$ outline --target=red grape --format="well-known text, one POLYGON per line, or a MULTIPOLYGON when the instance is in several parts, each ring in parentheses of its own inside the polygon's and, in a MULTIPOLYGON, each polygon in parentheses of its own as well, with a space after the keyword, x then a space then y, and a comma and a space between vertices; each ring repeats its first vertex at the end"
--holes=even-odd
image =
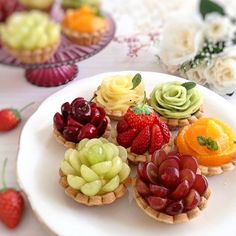
POLYGON ((154 184, 158 183, 158 170, 156 166, 151 162, 149 162, 149 164, 148 162, 144 171, 144 173, 149 181, 150 182, 154 184))
POLYGON ((196 175, 195 174, 192 170, 188 169, 183 169, 185 170, 181 170, 180 173, 180 182, 185 181, 183 180, 187 180, 189 184, 189 185, 191 188, 194 183, 196 178, 196 175))
POLYGON ((171 167, 178 169, 179 169, 179 165, 177 161, 174 159, 166 159, 168 160, 164 160, 159 167, 159 175, 163 175, 162 174, 165 170, 166 168, 171 167))
POLYGON ((200 195, 201 197, 204 194, 208 186, 208 182, 205 176, 204 176, 197 174, 196 177, 195 181, 192 187, 192 188, 196 190, 200 195))
POLYGON ((167 155, 165 151, 163 150, 156 150, 152 155, 151 161, 158 167, 163 161, 167 159, 167 155))
POLYGON ((167 203, 167 199, 162 198, 154 196, 150 196, 147 198, 148 204, 149 202, 150 207, 156 210, 160 210, 164 209, 167 203))
POLYGON ((179 170, 177 168, 171 167, 167 167, 160 177, 161 180, 163 185, 168 188, 171 188, 176 186, 179 182, 179 170))
POLYGON ((139 178, 143 178, 143 174, 146 164, 143 162, 139 162, 141 163, 138 163, 137 169, 137 173, 139 177, 139 178))
POLYGON ((143 196, 148 196, 150 195, 150 191, 148 187, 149 186, 145 184, 142 180, 138 179, 137 178, 136 184, 136 188, 139 194, 143 196))
POLYGON ((167 159, 175 159, 179 164, 180 161, 179 156, 176 154, 168 154, 167 159))
POLYGON ((198 164, 195 158, 191 156, 187 155, 182 155, 180 158, 180 168, 183 169, 189 169, 193 171, 195 173, 196 173, 198 166, 198 164))
POLYGON ((178 200, 182 199, 188 194, 190 189, 189 184, 187 180, 185 180, 179 184, 175 190, 171 193, 170 197, 176 200, 178 200))
POLYGON ((167 196, 169 192, 169 189, 166 188, 162 186, 150 184, 149 187, 152 195, 157 196, 155 197, 160 197, 162 198, 167 196))
POLYGON ((201 200, 201 196, 200 195, 196 190, 192 189, 191 189, 189 193, 185 199, 184 200, 185 206, 185 210, 188 211, 193 209, 198 206, 201 200))
POLYGON ((174 202, 170 204, 166 207, 165 211, 167 214, 172 216, 182 213, 184 209, 183 201, 181 200, 182 201, 174 202))

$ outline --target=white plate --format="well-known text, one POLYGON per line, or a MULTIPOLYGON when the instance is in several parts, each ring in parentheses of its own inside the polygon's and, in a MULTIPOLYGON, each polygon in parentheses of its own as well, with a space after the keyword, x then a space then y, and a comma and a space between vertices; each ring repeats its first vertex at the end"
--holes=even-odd
MULTIPOLYGON (((95 90, 104 78, 118 73, 127 74, 135 74, 135 71, 124 72, 120 72, 101 74, 84 80, 78 81, 72 84, 51 96, 43 102, 39 108, 26 124, 22 132, 18 156, 17 167, 19 183, 27 195, 34 211, 38 215, 42 222, 48 226, 55 234, 74 236, 74 235, 107 236, 135 235, 136 236, 150 235, 174 236, 179 235, 184 236, 215 235, 235 235, 236 229, 235 218, 236 220, 236 187, 235 183, 236 177, 236 170, 220 176, 211 177, 209 181, 212 192, 207 208, 202 212, 200 216, 188 223, 176 225, 169 225, 157 222, 145 214, 135 203, 130 192, 121 199, 110 205, 99 207, 88 207, 80 205, 65 195, 63 190, 58 183, 59 178, 58 173, 60 162, 63 158, 64 148, 55 141, 52 135, 52 120, 54 113, 60 110, 60 105, 66 101, 71 101, 78 96, 82 96, 88 99, 92 97, 95 90)), ((236 131, 236 124, 235 122, 236 112, 235 108, 224 99, 206 88, 199 86, 198 87, 204 97, 204 106, 207 114, 218 118, 226 122, 236 131)), ((173 76, 157 73, 141 72, 145 85, 146 90, 148 95, 157 83, 162 82, 181 79, 173 76)))

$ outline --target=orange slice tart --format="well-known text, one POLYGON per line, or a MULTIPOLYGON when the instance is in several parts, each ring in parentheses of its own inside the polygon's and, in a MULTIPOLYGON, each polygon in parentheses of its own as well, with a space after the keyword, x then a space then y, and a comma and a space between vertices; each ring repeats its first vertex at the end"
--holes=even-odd
POLYGON ((73 10, 69 10, 67 11, 62 23, 62 30, 65 35, 66 35, 68 39, 75 43, 80 45, 84 45, 88 46, 93 44, 97 44, 107 29, 108 25, 107 21, 104 17, 100 16, 97 15, 95 10, 92 8, 88 6, 84 6, 80 8, 73 10))
POLYGON ((186 126, 180 130, 177 136, 175 141, 178 151, 182 154, 195 156, 198 160, 202 173, 206 175, 213 175, 220 174, 226 171, 232 170, 234 168, 236 159, 236 145, 234 141, 235 137, 232 129, 227 125, 223 122, 214 118, 201 118, 193 124, 186 126))

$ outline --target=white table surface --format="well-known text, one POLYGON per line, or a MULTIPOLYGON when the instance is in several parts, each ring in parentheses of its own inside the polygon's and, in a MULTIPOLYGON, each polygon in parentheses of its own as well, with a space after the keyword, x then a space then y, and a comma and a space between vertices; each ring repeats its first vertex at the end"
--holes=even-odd
MULTIPOLYGON (((16 162, 19 138, 22 128, 27 120, 36 110, 42 101, 55 92, 66 86, 66 85, 50 88, 43 88, 32 85, 25 80, 24 75, 24 70, 16 68, 4 66, 0 66, 0 108, 11 107, 20 108, 33 101, 36 102, 22 113, 22 121, 17 128, 9 132, 0 134, 0 168, 5 158, 8 158, 8 163, 6 175, 6 179, 9 186, 17 187, 16 170, 16 162)), ((129 35, 133 35, 140 38, 142 44, 150 45, 150 41, 144 36, 149 32, 159 32, 159 28, 167 17, 174 12, 181 14, 186 9, 193 11, 196 9, 196 1, 172 0, 159 1, 155 0, 131 0, 127 1, 121 0, 104 0, 104 8, 108 11, 113 12, 113 16, 117 21, 117 31, 118 41, 121 41, 129 35), (150 16, 140 20, 140 14, 146 17, 148 11, 150 16), (126 16, 129 12, 129 17, 126 16)), ((79 76, 74 80, 80 80, 93 75, 104 72, 126 70, 155 71, 160 72, 161 70, 158 66, 154 55, 150 47, 145 47, 139 51, 136 57, 127 56, 128 51, 128 47, 126 43, 118 43, 113 41, 110 45, 97 55, 83 62, 79 63, 79 76)), ((44 236, 51 235, 50 231, 40 224, 31 209, 29 202, 25 198, 26 207, 21 224, 14 230, 7 230, 0 222, 0 236, 44 236)), ((236 95, 227 98, 227 100, 236 106, 236 95)), ((225 0, 228 5, 234 1, 225 0)))

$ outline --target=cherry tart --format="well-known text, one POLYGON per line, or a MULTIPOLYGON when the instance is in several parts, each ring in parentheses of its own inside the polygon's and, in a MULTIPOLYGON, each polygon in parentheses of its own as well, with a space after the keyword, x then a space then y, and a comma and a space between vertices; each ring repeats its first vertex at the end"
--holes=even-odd
POLYGON ((111 126, 109 117, 106 114, 103 108, 97 107, 95 103, 87 101, 83 97, 79 97, 74 99, 71 103, 67 102, 61 105, 61 113, 57 112, 53 117, 54 131, 54 136, 57 141, 63 145, 68 148, 75 148, 77 143, 86 138, 89 139, 101 137, 107 138, 110 136, 111 126))
POLYGON ((198 173, 198 165, 196 160, 193 156, 181 155, 179 153, 171 152, 168 155, 164 150, 154 152, 152 156, 151 162, 143 163, 139 163, 137 170, 137 175, 133 182, 133 194, 137 203, 141 209, 151 217, 158 221, 171 224, 187 222, 198 215, 206 206, 210 193, 207 179, 202 175, 198 173))
POLYGON ((113 133, 113 141, 126 148, 127 148, 129 161, 134 163, 150 161, 151 159, 151 155, 157 150, 163 148, 168 152, 172 147, 171 134, 167 126, 164 122, 160 121, 158 117, 151 107, 145 104, 137 104, 130 107, 124 116, 124 118, 117 123, 116 129, 113 133))

